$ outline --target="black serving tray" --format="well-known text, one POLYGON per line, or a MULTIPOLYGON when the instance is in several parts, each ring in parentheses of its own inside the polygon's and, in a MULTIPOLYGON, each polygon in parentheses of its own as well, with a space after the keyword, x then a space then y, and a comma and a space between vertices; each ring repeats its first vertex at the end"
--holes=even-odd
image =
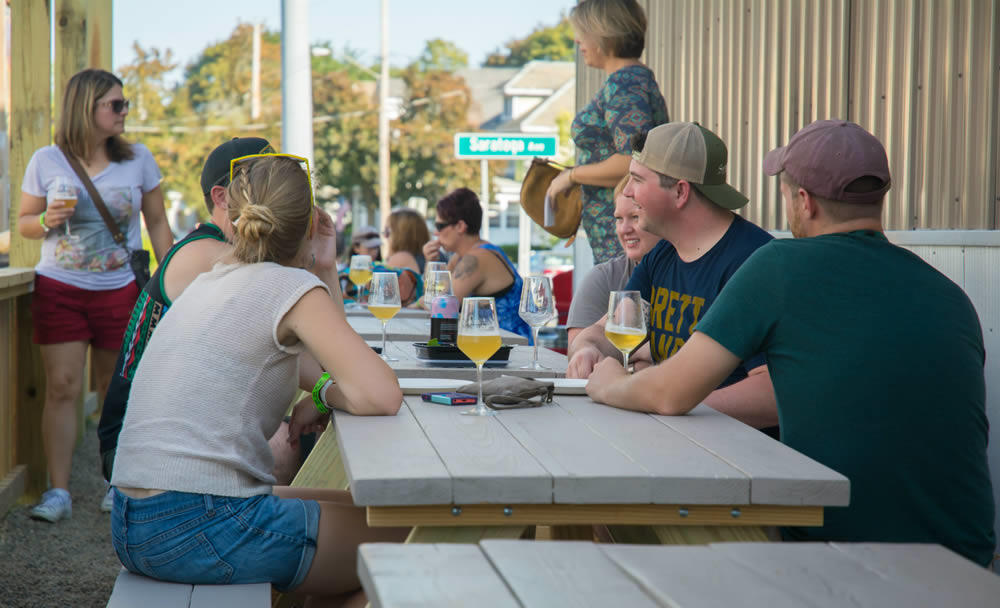
MULTIPOLYGON (((425 343, 418 342, 413 344, 418 359, 437 361, 470 361, 466 356, 456 345, 447 343, 432 346, 425 343)), ((512 345, 502 344, 497 351, 488 361, 508 361, 512 345)))

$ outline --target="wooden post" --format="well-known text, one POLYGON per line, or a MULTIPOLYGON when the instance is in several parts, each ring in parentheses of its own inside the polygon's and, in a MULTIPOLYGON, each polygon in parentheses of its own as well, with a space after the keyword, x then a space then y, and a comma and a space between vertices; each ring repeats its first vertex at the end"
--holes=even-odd
POLYGON ((62 101, 67 83, 74 74, 88 67, 87 41, 88 0, 56 0, 55 16, 54 61, 54 115, 56 125, 61 117, 62 101))
POLYGON ((86 33, 87 67, 101 68, 113 72, 112 59, 112 0, 87 0, 86 33))
MULTIPOLYGON (((11 8, 11 47, 13 51, 11 61, 11 154, 10 158, 11 226, 10 263, 12 267, 33 267, 39 259, 41 241, 21 238, 16 228, 20 199, 21 184, 25 169, 33 153, 51 142, 50 51, 50 0, 36 0, 31 2, 13 2, 11 8)), ((16 461, 28 466, 27 497, 39 496, 46 486, 44 453, 40 436, 41 416, 45 390, 44 373, 38 348, 32 342, 30 296, 20 296, 14 309, 16 334, 14 370, 17 441, 15 448, 16 461)))

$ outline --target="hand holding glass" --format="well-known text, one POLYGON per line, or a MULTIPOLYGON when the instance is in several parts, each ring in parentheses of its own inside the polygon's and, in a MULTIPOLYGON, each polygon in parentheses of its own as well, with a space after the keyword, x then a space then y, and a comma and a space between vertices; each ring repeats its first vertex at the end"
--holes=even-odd
POLYGON ((486 407, 482 395, 482 366, 502 345, 497 318, 494 297, 467 297, 463 299, 458 328, 457 347, 476 364, 478 391, 478 402, 474 409, 461 412, 462 414, 483 416, 494 415, 494 411, 486 407))
MULTIPOLYGON (((76 185, 69 177, 61 176, 56 176, 47 189, 47 198, 49 205, 53 202, 61 202, 63 207, 73 209, 77 203, 78 191, 76 185)), ((68 217, 65 222, 66 232, 67 236, 71 235, 70 222, 68 217)))
POLYGON ((532 327, 534 348, 532 362, 520 368, 524 369, 546 370, 551 368, 538 363, 538 337, 539 329, 557 316, 551 278, 543 275, 529 275, 524 278, 520 300, 519 315, 528 325, 532 327))
POLYGON ((382 324, 382 350, 381 357, 386 361, 398 361, 398 359, 387 355, 386 342, 387 322, 399 312, 401 305, 397 274, 393 272, 385 273, 379 272, 372 274, 368 309, 382 324))
POLYGON ((639 291, 613 291, 610 293, 607 320, 605 326, 605 336, 623 355, 623 366, 628 371, 628 363, 629 353, 646 338, 646 324, 643 304, 639 291))
POLYGON ((362 297, 363 286, 367 284, 372 278, 372 260, 370 255, 353 255, 351 258, 348 278, 357 287, 357 295, 356 302, 353 308, 356 309, 362 308, 360 304, 362 297))

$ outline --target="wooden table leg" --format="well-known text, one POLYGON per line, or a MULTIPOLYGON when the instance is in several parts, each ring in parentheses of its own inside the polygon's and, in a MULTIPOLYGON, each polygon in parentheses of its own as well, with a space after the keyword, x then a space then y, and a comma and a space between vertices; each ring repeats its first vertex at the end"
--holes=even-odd
POLYGON ((290 485, 292 487, 304 487, 324 489, 348 489, 349 484, 339 448, 334 426, 330 424, 317 440, 315 445, 306 460, 302 465, 290 485))

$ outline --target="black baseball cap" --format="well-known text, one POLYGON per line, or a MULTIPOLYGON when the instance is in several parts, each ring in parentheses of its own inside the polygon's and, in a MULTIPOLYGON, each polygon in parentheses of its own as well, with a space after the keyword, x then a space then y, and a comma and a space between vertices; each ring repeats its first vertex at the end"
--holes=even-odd
POLYGON ((236 137, 216 147, 209 155, 205 162, 200 181, 204 196, 208 196, 213 186, 219 185, 228 186, 230 164, 233 159, 254 154, 271 153, 277 152, 266 139, 255 137, 236 137))

